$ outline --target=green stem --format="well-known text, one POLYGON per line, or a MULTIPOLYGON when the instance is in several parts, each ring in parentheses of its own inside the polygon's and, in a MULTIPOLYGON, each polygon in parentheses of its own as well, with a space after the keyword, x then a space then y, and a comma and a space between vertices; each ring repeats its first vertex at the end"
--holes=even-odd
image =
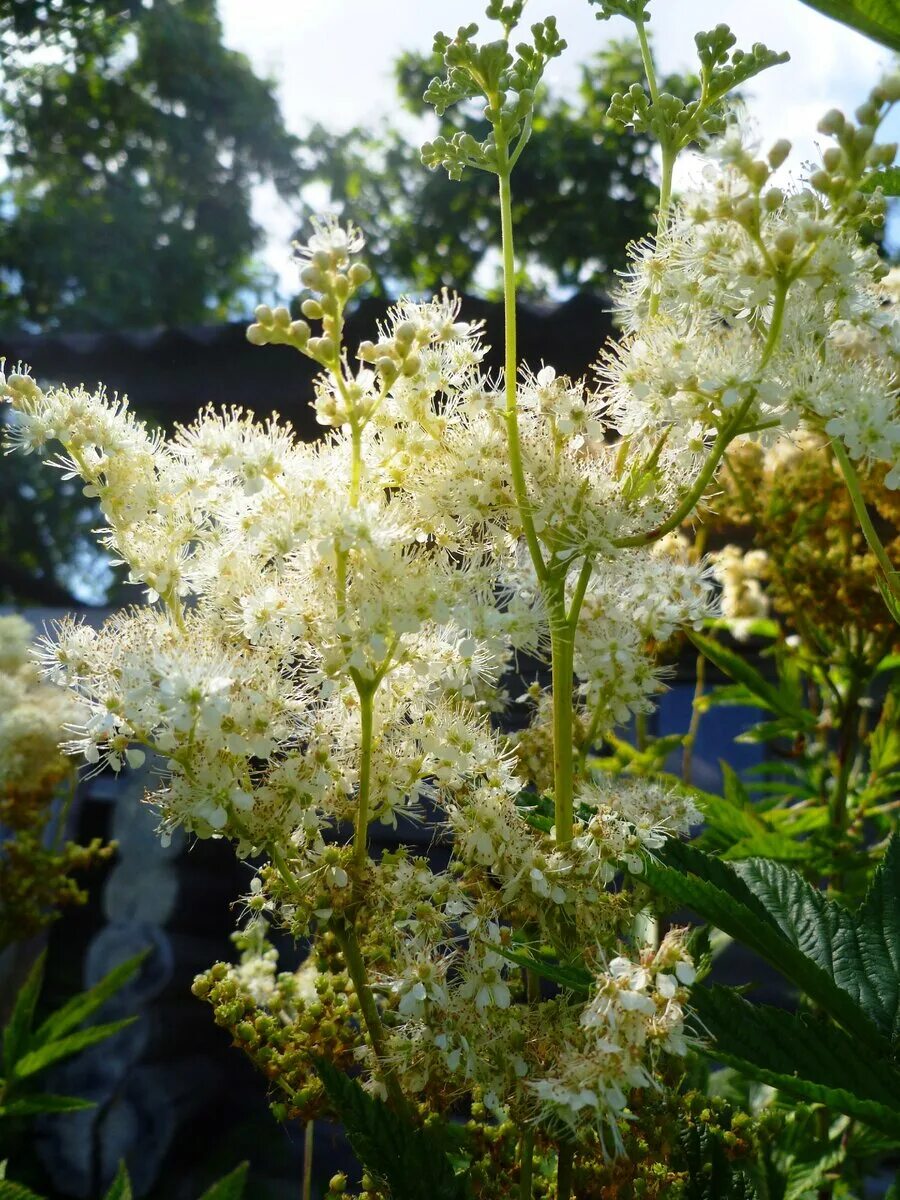
POLYGON ((367 833, 370 814, 371 768, 374 718, 374 693, 370 686, 358 682, 357 687, 360 706, 361 742, 360 755, 359 781, 353 851, 353 861, 358 868, 364 869, 367 859, 367 833))
POLYGON ((303 1171, 301 1200, 312 1200, 312 1176, 314 1141, 314 1123, 311 1119, 305 1123, 304 1138, 303 1171))
POLYGON ((566 618, 565 597, 561 586, 560 594, 549 603, 551 637, 554 777, 555 833, 556 844, 563 847, 572 841, 574 821, 574 759, 573 726, 574 650, 575 634, 574 626, 566 618))
POLYGON ((398 1112, 410 1115, 410 1106, 401 1089, 395 1074, 386 1062, 386 1046, 384 1029, 373 993, 369 984, 366 967, 353 925, 349 921, 335 920, 331 922, 331 928, 339 944, 360 1005, 360 1009, 372 1047, 379 1064, 379 1072, 390 1099, 398 1112))
POLYGON ((532 1200, 533 1188, 533 1172, 534 1130, 530 1125, 522 1130, 519 1146, 520 1174, 518 1200, 532 1200))
POLYGON ((362 429, 355 420, 351 426, 351 445, 352 449, 350 495, 351 507, 355 508, 359 505, 360 494, 362 459, 361 445, 362 429))
POLYGON ((834 438, 831 443, 833 453, 841 469, 860 526, 869 547, 883 571, 889 588, 895 597, 900 601, 900 577, 890 561, 883 545, 877 534, 868 512, 857 473, 843 445, 838 439, 834 438))
POLYGON ((704 694, 706 661, 702 654, 697 656, 696 667, 696 681, 692 704, 692 711, 688 730, 683 741, 682 780, 687 785, 692 784, 692 772, 693 752, 700 721, 700 702, 704 694))
POLYGON ((516 314, 515 259, 512 212, 510 172, 508 168, 499 174, 499 184, 503 261, 505 334, 505 417, 510 463, 511 478, 525 538, 537 577, 543 584, 547 575, 539 540, 534 526, 523 465, 517 408, 517 337, 516 314))
POLYGON ((641 54, 651 99, 655 103, 659 98, 659 91, 654 63, 646 31, 644 20, 636 20, 635 24, 640 46, 641 54))
POLYGON ((559 1145, 558 1151, 557 1174, 557 1200, 571 1200, 573 1188, 575 1148, 573 1143, 564 1142, 559 1145))

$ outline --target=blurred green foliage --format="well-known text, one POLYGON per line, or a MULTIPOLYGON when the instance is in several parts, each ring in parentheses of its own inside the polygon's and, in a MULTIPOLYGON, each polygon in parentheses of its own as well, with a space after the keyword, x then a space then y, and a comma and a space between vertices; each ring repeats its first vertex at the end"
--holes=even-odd
POLYGON ((242 305, 238 299, 255 281, 252 256, 263 236, 251 213, 252 189, 268 180, 286 197, 299 187, 294 138, 286 132, 271 82, 256 77, 246 57, 224 47, 215 0, 101 0, 89 3, 26 0, 0 8, 0 145, 7 169, 0 182, 0 324, 8 328, 100 330, 221 320, 242 305))

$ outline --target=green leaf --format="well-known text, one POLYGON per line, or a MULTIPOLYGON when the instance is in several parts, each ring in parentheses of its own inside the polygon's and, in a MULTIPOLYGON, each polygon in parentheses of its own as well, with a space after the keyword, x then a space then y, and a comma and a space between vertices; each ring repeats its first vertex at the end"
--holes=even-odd
POLYGON ((148 949, 116 966, 93 987, 73 997, 48 1017, 36 1031, 32 1043, 32 1048, 62 1037, 93 1015, 103 1004, 120 990, 135 974, 149 953, 148 949))
POLYGON ((831 18, 896 51, 900 51, 900 10, 894 0, 802 0, 810 7, 831 18))
POLYGON ((900 573, 893 571, 890 580, 882 571, 876 571, 876 581, 883 598, 885 605, 896 623, 900 624, 900 600, 898 600, 897 590, 900 586, 900 573))
POLYGON ((455 1175, 438 1133, 417 1127, 369 1094, 356 1082, 323 1060, 318 1060, 316 1068, 328 1096, 346 1130, 351 1146, 364 1167, 388 1186, 392 1200, 468 1200, 470 1193, 465 1177, 455 1175))
POLYGON ((810 725, 815 719, 807 711, 792 704, 789 697, 770 683, 740 655, 728 649, 715 640, 693 631, 688 631, 688 636, 696 648, 715 666, 726 675, 744 686, 761 705, 800 726, 810 725))
POLYGON ((244 1194, 249 1168, 249 1163, 243 1162, 233 1171, 212 1185, 208 1190, 204 1192, 200 1200, 241 1200, 244 1194))
POLYGON ((587 992, 593 983, 593 978, 587 970, 575 966, 562 964, 529 954, 520 953, 507 947, 492 944, 491 947, 511 962, 525 969, 530 970, 562 987, 578 993, 587 992))
POLYGON ((900 1172, 899 1172, 885 1195, 884 1200, 900 1200, 900 1172))
POLYGON ((866 193, 872 193, 875 189, 880 187, 886 196, 900 196, 900 167, 892 167, 872 172, 863 178, 860 184, 859 191, 866 193))
POLYGON ((787 1173, 784 1200, 806 1200, 810 1193, 819 1191, 827 1182, 828 1175, 847 1158, 846 1151, 842 1145, 831 1145, 823 1155, 813 1162, 796 1160, 791 1163, 787 1173))
POLYGON ((810 960, 829 974, 836 984, 854 1000, 880 1031, 896 1045, 900 1040, 900 837, 894 836, 873 878, 870 889, 858 914, 853 914, 784 866, 764 859, 751 859, 736 866, 736 871, 764 906, 785 936, 810 960))
POLYGON ((770 1006, 750 1004, 731 989, 718 986, 696 988, 690 1001, 701 1025, 715 1040, 706 1052, 716 1059, 800 1100, 822 1104, 862 1120, 884 1132, 900 1137, 900 1074, 884 1058, 865 1050, 856 1039, 826 1021, 814 1021, 804 1014, 792 1014, 770 1006))
POLYGON ((42 984, 45 959, 45 954, 41 953, 35 962, 17 995, 13 1011, 4 1030, 3 1045, 4 1073, 8 1076, 12 1074, 16 1062, 27 1046, 38 996, 42 984))
POLYGON ((89 1027, 52 1042, 46 1043, 21 1056, 15 1064, 11 1077, 15 1079, 21 1079, 34 1075, 54 1063, 79 1052, 88 1047, 106 1039, 134 1022, 138 1018, 134 1016, 103 1024, 89 1027))
POLYGON ((10 1180, 0 1180, 0 1200, 44 1200, 46 1199, 23 1185, 14 1182, 10 1180))
POLYGON ((690 1125, 683 1125, 679 1130, 679 1141, 686 1161, 687 1175, 683 1200, 757 1200, 757 1192, 744 1174, 732 1168, 720 1139, 716 1138, 708 1129, 690 1125))
POLYGON ((10 1118, 23 1117, 47 1113, 62 1113, 82 1110, 95 1107, 95 1102, 78 1097, 42 1093, 35 1095, 14 1099, 0 1106, 0 1118, 10 1118))
POLYGON ((867 1015, 824 967, 804 953, 779 924, 770 907, 771 897, 759 898, 741 875, 746 863, 735 868, 676 839, 669 839, 659 854, 659 861, 647 859, 644 870, 648 884, 677 904, 692 909, 723 931, 748 946, 794 983, 845 1028, 878 1053, 883 1053, 890 1048, 867 1015))
POLYGON ((132 1189, 130 1179, 124 1161, 120 1162, 118 1170, 110 1188, 103 1200, 132 1200, 132 1189))

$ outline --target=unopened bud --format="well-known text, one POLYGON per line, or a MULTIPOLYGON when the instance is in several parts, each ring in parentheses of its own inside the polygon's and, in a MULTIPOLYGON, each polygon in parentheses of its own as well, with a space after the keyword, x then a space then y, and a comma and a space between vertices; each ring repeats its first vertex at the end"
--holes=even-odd
POLYGON ((348 277, 351 285, 355 288, 362 286, 371 278, 371 270, 363 263, 355 263, 349 268, 348 277))
POLYGON ((271 325, 273 322, 273 314, 271 309, 268 305, 261 304, 255 308, 254 315, 257 322, 262 325, 271 325))
POLYGON ((301 306, 301 311, 305 317, 315 320, 320 320, 323 315, 323 310, 321 304, 317 301, 310 299, 306 299, 301 306))
POLYGON ((823 116, 818 125, 818 131, 824 134, 835 136, 840 134, 843 130, 846 124, 846 119, 843 113, 837 109, 831 109, 823 116))
POLYGON ((777 170, 785 161, 789 155, 791 150, 791 143, 786 139, 780 139, 773 144, 767 156, 769 164, 773 170, 777 170))
POLYGON ((277 326, 285 328, 289 327, 291 322, 291 317, 288 308, 284 306, 278 306, 272 313, 273 322, 277 326))

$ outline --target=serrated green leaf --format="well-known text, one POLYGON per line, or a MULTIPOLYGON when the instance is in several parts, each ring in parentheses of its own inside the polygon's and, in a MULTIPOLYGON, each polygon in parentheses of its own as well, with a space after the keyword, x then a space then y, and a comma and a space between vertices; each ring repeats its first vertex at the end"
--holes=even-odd
POLYGON ((47 1043, 21 1056, 16 1062, 11 1077, 15 1079, 24 1079, 41 1071, 52 1064, 77 1053, 113 1035, 137 1020, 136 1015, 115 1021, 89 1027, 52 1042, 47 1043))
POLYGON ((23 1185, 5 1179, 0 1181, 0 1200, 44 1200, 46 1199, 23 1185))
POLYGON ((862 1120, 883 1132, 900 1137, 900 1073, 884 1058, 865 1050, 856 1039, 826 1021, 815 1021, 803 1014, 792 1014, 770 1006, 750 1004, 731 989, 718 986, 696 988, 690 1000, 701 1026, 714 1040, 707 1052, 714 1058, 797 1099, 824 1105, 862 1120))
POLYGON ((734 1169, 729 1161, 722 1144, 708 1129, 683 1124, 679 1130, 679 1140, 687 1169, 687 1178, 685 1182, 684 1200, 757 1200, 757 1191, 744 1174, 734 1169))
POLYGON ((249 1163, 243 1162, 236 1169, 212 1185, 208 1190, 204 1192, 200 1200, 242 1200, 246 1185, 249 1168, 249 1163))
POLYGON ((118 1170, 110 1188, 103 1200, 132 1200, 132 1188, 128 1172, 124 1162, 120 1162, 118 1170))
POLYGON ((859 190, 864 193, 873 193, 877 188, 881 188, 885 195, 893 197, 900 196, 900 167, 891 167, 881 170, 872 172, 865 176, 860 184, 859 190))
POLYGON ((35 1032, 31 1044, 33 1050, 48 1041, 54 1041, 67 1034, 90 1017, 131 979, 147 956, 150 950, 145 950, 115 967, 93 987, 73 997, 49 1016, 35 1032))
POLYGON ((35 1095, 14 1099, 0 1106, 0 1118, 16 1118, 48 1113, 60 1113, 78 1111, 95 1107, 95 1102, 78 1097, 42 1093, 35 1095))
POLYGON ((900 10, 894 0, 802 0, 810 7, 831 18, 896 51, 900 51, 900 10))
POLYGON ((359 1083, 345 1075, 324 1060, 318 1060, 316 1068, 330 1101, 344 1126, 352 1148, 367 1170, 386 1184, 393 1200, 469 1200, 470 1194, 466 1178, 455 1174, 437 1132, 416 1127, 403 1117, 363 1090, 359 1083))
POLYGON ((838 1145, 829 1147, 825 1154, 813 1162, 793 1160, 787 1172, 784 1200, 804 1200, 812 1192, 818 1192, 826 1182, 829 1174, 846 1159, 846 1149, 842 1146, 838 1145))
POLYGON ((694 631, 688 631, 688 636, 696 648, 715 666, 726 675, 745 687, 759 704, 782 717, 796 723, 796 727, 806 727, 814 722, 813 716, 804 709, 793 705, 788 697, 768 681, 740 655, 730 650, 715 640, 694 631))
POLYGON ((36 1005, 43 978, 45 955, 43 952, 36 960, 18 993, 10 1019, 4 1029, 3 1044, 4 1074, 11 1076, 16 1062, 25 1049, 28 1043, 36 1005))
POLYGON ((818 1004, 849 1032, 877 1053, 889 1052, 889 1044, 852 996, 838 984, 825 968, 805 954, 779 924, 767 903, 756 895, 739 872, 746 864, 732 866, 675 839, 669 839, 659 853, 659 861, 647 860, 644 870, 648 884, 679 905, 692 909, 723 931, 756 952, 818 1004))
POLYGON ((833 901, 783 865, 763 859, 752 859, 738 864, 735 869, 785 935, 809 960, 828 973, 838 986, 850 996, 881 1032, 896 1045, 900 1039, 900 837, 893 837, 857 915, 833 901))

